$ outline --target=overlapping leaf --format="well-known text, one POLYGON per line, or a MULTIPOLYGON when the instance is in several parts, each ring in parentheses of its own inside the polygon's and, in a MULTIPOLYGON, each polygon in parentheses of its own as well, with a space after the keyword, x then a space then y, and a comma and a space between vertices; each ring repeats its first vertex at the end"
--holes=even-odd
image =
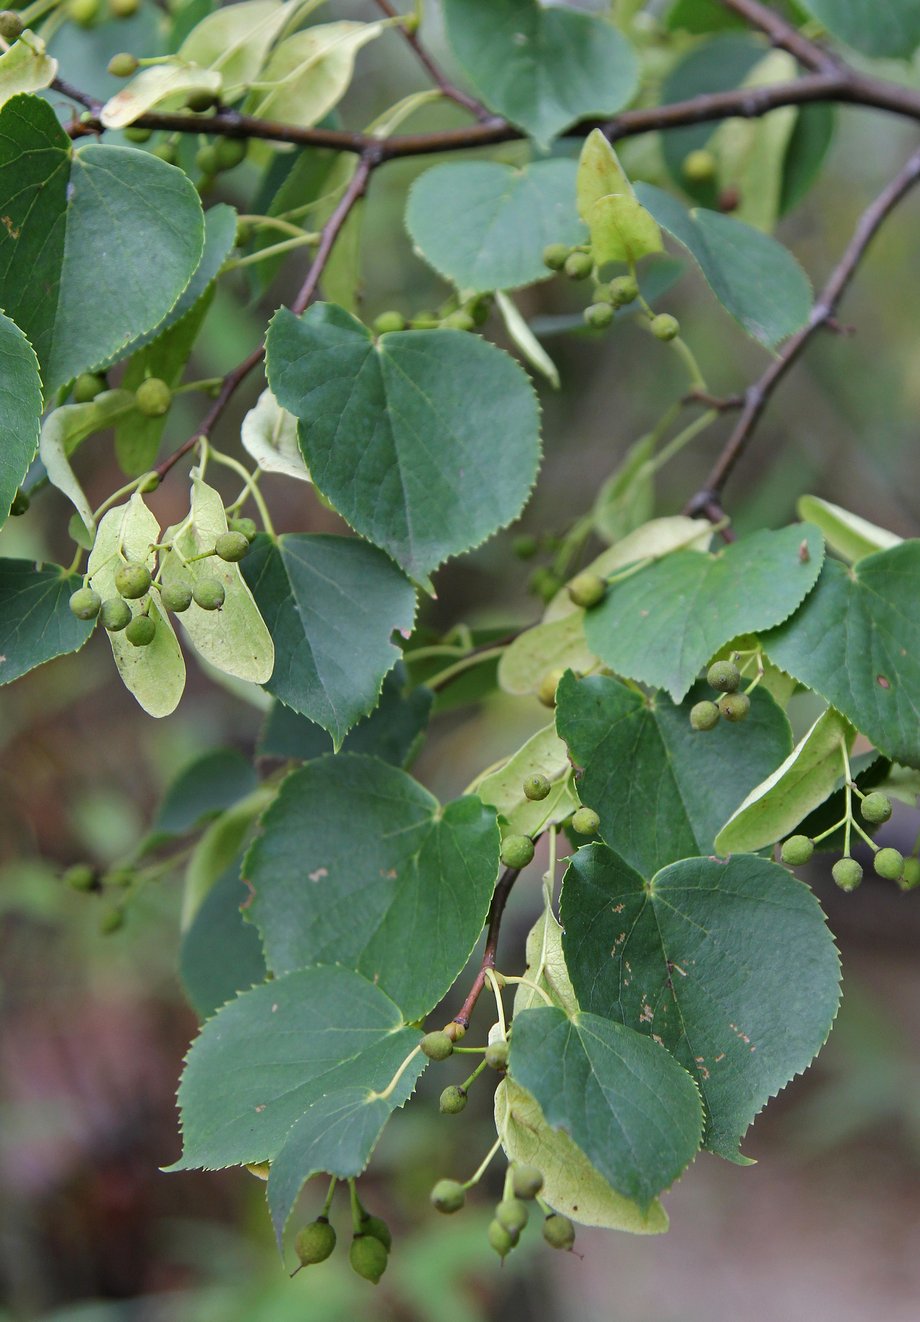
POLYGON ((866 55, 908 58, 920 44, 920 0, 803 0, 803 7, 828 28, 831 33, 866 55))
POLYGON ((4 523, 9 513, 12 501, 34 458, 38 447, 42 404, 42 389, 37 360, 34 351, 20 329, 7 317, 0 313, 0 416, 3 420, 3 443, 0 449, 0 527, 4 523))
POLYGON ((83 585, 81 577, 57 566, 47 564, 39 568, 32 560, 0 559, 0 684, 10 683, 37 666, 62 655, 80 650, 92 632, 95 621, 78 621, 69 608, 69 597, 83 585))

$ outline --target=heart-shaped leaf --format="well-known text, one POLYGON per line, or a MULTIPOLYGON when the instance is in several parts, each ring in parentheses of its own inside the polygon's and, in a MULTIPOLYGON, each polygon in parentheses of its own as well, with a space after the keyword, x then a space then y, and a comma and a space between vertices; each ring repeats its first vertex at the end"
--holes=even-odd
POLYGON ((47 54, 44 40, 26 27, 19 38, 0 55, 0 106, 17 94, 37 92, 49 86, 58 73, 58 62, 47 54))
POLYGON ((850 569, 828 560, 815 589, 791 619, 761 639, 772 661, 835 706, 891 760, 920 767, 920 621, 913 607, 920 594, 920 541, 912 540, 860 560, 850 569))
POLYGON ((332 962, 355 968, 398 1001, 411 1021, 427 1013, 448 989, 465 964, 482 929, 498 871, 499 835, 494 811, 470 796, 443 806, 406 773, 370 757, 342 753, 309 763, 287 778, 274 805, 265 814, 262 833, 249 852, 243 872, 255 891, 250 913, 262 932, 268 964, 277 974, 317 962, 332 962), (424 959, 406 959, 408 948, 424 950, 424 959))
POLYGON ((418 582, 447 558, 475 546, 518 515, 535 480, 540 457, 537 399, 524 372, 509 356, 477 336, 458 331, 410 331, 374 337, 359 321, 334 304, 315 303, 300 319, 283 308, 272 320, 267 339, 267 377, 278 402, 300 419, 300 444, 315 484, 357 531, 384 549, 418 582))
POLYGON ((82 578, 60 567, 45 564, 40 568, 32 561, 0 558, 0 684, 9 683, 53 658, 79 650, 91 635, 96 621, 81 621, 74 616, 69 607, 69 599, 82 585, 82 578))
POLYGON ((300 450, 297 437, 297 420, 279 405, 270 390, 264 390, 256 404, 244 417, 241 429, 241 440, 244 448, 264 472, 274 472, 303 481, 311 480, 300 450))
POLYGON ((618 674, 668 691, 678 703, 686 695, 703 665, 727 642, 739 636, 768 629, 789 617, 817 581, 825 551, 820 533, 808 525, 794 525, 777 531, 763 530, 727 546, 710 556, 680 550, 611 585, 604 602, 586 614, 585 631, 589 647, 618 674))
POLYGON ((698 1081, 706 1111, 705 1147, 731 1160, 737 1160, 740 1140, 766 1102, 809 1064, 828 1036, 839 1002, 839 959, 820 907, 811 891, 782 868, 754 855, 739 855, 727 861, 689 857, 651 876, 638 874, 607 846, 596 844, 580 849, 564 879, 561 906, 566 961, 580 1005, 596 1014, 608 1016, 662 1043, 698 1081))

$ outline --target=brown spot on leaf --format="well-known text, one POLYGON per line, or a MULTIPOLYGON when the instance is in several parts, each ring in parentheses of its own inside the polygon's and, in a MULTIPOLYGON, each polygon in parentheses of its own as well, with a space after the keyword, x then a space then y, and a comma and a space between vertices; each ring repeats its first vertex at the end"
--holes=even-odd
POLYGON ((891 687, 890 682, 884 675, 879 674, 877 677, 877 682, 880 687, 887 690, 891 687))

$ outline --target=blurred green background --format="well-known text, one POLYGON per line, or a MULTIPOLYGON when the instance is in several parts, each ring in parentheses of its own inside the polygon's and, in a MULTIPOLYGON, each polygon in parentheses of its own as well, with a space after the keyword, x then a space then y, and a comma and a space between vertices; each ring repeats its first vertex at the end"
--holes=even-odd
MULTIPOLYGON (((173 1094, 185 1048, 197 1025, 176 976, 180 877, 168 877, 132 898, 123 932, 100 935, 101 900, 63 889, 60 868, 83 858, 104 867, 131 849, 175 772, 203 750, 229 746, 251 754, 262 713, 194 669, 180 710, 162 724, 146 719, 117 682, 103 638, 4 691, 0 716, 0 1081, 0 1318, 116 1322, 428 1322, 733 1322, 916 1321, 920 1307, 920 1056, 920 901, 872 877, 851 897, 836 892, 823 859, 810 872, 843 952, 845 999, 837 1026, 817 1065, 758 1120, 744 1147, 760 1163, 744 1170, 703 1155, 666 1199, 673 1229, 657 1240, 579 1231, 576 1255, 552 1255, 533 1226, 502 1269, 484 1241, 494 1184, 453 1220, 429 1212, 426 1193, 438 1175, 467 1175, 491 1142, 488 1090, 476 1094, 462 1121, 437 1115, 436 1092, 460 1073, 450 1063, 431 1072, 416 1103, 390 1125, 364 1184, 368 1206, 391 1221, 397 1246, 377 1292, 351 1274, 343 1253, 290 1281, 271 1240, 262 1184, 244 1172, 161 1175, 178 1150, 173 1094)), ((854 334, 822 336, 780 389, 726 498, 739 529, 785 523, 803 491, 822 495, 906 536, 920 533, 920 326, 914 282, 920 267, 920 194, 887 222, 840 314, 854 334)), ((525 585, 532 568, 509 553, 517 532, 563 532, 586 508, 625 452, 683 388, 678 361, 627 322, 605 336, 568 335, 546 339, 564 381, 558 394, 541 385, 546 464, 520 525, 442 571, 424 625, 524 623, 539 612, 525 585)), ((824 177, 780 231, 819 285, 844 247, 859 212, 915 145, 915 130, 873 113, 843 109, 824 177)), ((359 293, 367 320, 389 305, 408 313, 441 301, 448 293, 414 255, 400 225, 407 183, 431 162, 400 162, 376 174, 363 219, 359 293)), ((436 717, 415 773, 439 795, 451 795, 546 720, 531 700, 492 700, 436 717)), ((667 298, 716 392, 741 390, 766 363, 689 271, 667 298)), ((224 372, 257 342, 271 309, 297 289, 302 273, 296 259, 258 302, 242 276, 223 281, 191 374, 224 372)), ((366 48, 342 117, 359 125, 420 83, 412 59, 394 37, 366 48)), ((3 533, 0 553, 70 558, 66 501, 52 489, 3 533)), ((86 32, 62 29, 56 49, 66 77, 102 92, 107 55, 127 45, 132 23, 86 32)), ((658 485, 658 512, 676 512, 706 472, 730 418, 668 467, 658 485)), ((264 484, 279 531, 341 528, 303 485, 268 477, 264 484)), ((501 947, 509 970, 538 906, 540 859, 515 892, 501 947)), ((107 438, 97 438, 79 460, 94 504, 120 483, 107 438)), ((583 293, 557 280, 521 297, 528 317, 580 310, 583 293)), ((623 148, 634 174, 663 183, 657 140, 649 136, 623 148)), ((150 502, 164 525, 185 513, 185 484, 178 470, 150 502)), ((222 182, 219 197, 247 210, 259 173, 250 163, 222 182)), ((909 849, 920 824, 917 813, 899 804, 885 841, 909 849)), ((229 449, 256 382, 236 400, 217 439, 229 449)), ((174 444, 193 428, 195 406, 184 399, 169 423, 174 444)), ((315 1215, 323 1195, 309 1188, 303 1214, 315 1215)), ((368 15, 368 5, 337 5, 335 15, 368 15)), ((892 66, 892 77, 917 80, 915 71, 892 66)))

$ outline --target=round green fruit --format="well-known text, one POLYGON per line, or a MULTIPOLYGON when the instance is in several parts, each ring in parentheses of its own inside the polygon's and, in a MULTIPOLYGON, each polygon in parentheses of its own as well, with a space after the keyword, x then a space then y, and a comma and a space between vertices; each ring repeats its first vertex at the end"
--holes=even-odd
POLYGON ((873 791, 865 796, 860 805, 860 811, 863 818, 868 822, 875 824, 881 824, 889 820, 892 814, 892 805, 888 796, 878 791, 873 791))
POLYGON ((568 1218, 557 1213, 553 1213, 544 1219, 543 1228, 543 1236, 545 1240, 551 1247, 562 1250, 571 1251, 575 1241, 575 1228, 573 1224, 568 1218))
POLYGON ((526 867, 532 860, 534 856, 534 846, 532 841, 528 836, 517 834, 512 834, 505 837, 501 845, 501 861, 506 868, 519 869, 526 867))
POLYGON ((215 551, 218 557, 227 562, 238 562, 248 554, 250 547, 249 539, 242 532, 228 531, 218 536, 215 543, 215 551))
POLYGON ((537 1168, 531 1165, 515 1165, 512 1170, 512 1187, 515 1197, 526 1200, 532 1200, 539 1194, 544 1185, 544 1178, 542 1172, 537 1168))
POLYGON ((840 858, 833 866, 832 875, 836 884, 845 891, 853 891, 860 883, 863 876, 863 870, 860 864, 853 858, 840 858))
POLYGON ((88 621, 96 618, 100 611, 102 603, 100 595, 87 585, 76 591, 70 598, 69 603, 71 612, 80 620, 88 621))
POLYGON ((554 708, 556 704, 556 692, 560 681, 566 672, 560 667, 547 673, 540 682, 537 691, 538 700, 546 707, 554 708))
POLYGON ((747 694, 740 692, 723 694, 718 703, 718 707, 722 717, 732 723, 740 722, 746 719, 750 711, 750 699, 747 694))
POLYGON ((503 1199, 497 1206, 495 1212, 495 1219, 516 1238, 526 1226, 529 1218, 529 1214, 525 1202, 515 1197, 503 1199))
POLYGON ((170 142, 161 142, 154 147, 151 152, 152 155, 168 164, 173 166, 177 165, 179 157, 178 147, 174 144, 170 142))
POLYGON ((796 834, 786 839, 783 843, 781 849, 781 858, 783 863, 793 867, 802 866, 810 860, 814 852, 814 843, 812 839, 803 834, 796 834))
POLYGON ((142 126, 131 125, 124 129, 124 135, 127 141, 137 144, 143 144, 150 140, 153 130, 142 126))
POLYGON ((711 701, 705 700, 695 704, 691 709, 689 716, 691 728, 696 731, 707 731, 713 729, 718 723, 721 714, 718 705, 711 701))
POLYGON ((430 1200, 433 1206, 440 1212, 446 1214, 451 1214, 461 1210, 465 1203, 465 1187, 457 1181, 449 1179, 442 1179, 437 1182, 431 1191, 430 1200))
POLYGON ((551 788, 551 783, 547 777, 541 773, 533 773, 525 778, 523 785, 523 791, 526 798, 531 801, 541 801, 549 795, 551 788))
POLYGON ((554 271, 559 271, 563 269, 572 250, 570 246, 562 243, 556 243, 546 246, 543 251, 542 259, 545 266, 554 271))
POLYGON ((349 1252, 349 1261, 354 1271, 365 1280, 377 1284, 387 1267, 388 1255, 386 1247, 373 1235, 359 1234, 353 1237, 349 1252))
POLYGON ((521 534, 514 538, 512 545, 512 550, 516 557, 523 560, 530 559, 536 552, 538 548, 538 543, 536 538, 530 534, 521 534))
POLYGON ((107 68, 108 73, 114 77, 121 78, 131 77, 138 70, 139 62, 135 56, 127 52, 121 52, 114 55, 109 62, 107 68))
POLYGON ((472 316, 468 312, 463 309, 459 309, 445 316, 441 323, 442 328, 451 329, 455 329, 466 332, 472 331, 475 327, 475 322, 472 316))
POLYGON ((582 835, 594 835, 598 832, 600 825, 600 819, 597 812, 583 805, 574 812, 571 821, 572 827, 575 832, 582 835))
POLYGON ((100 921, 99 928, 100 932, 105 935, 111 934, 121 929, 124 924, 124 910, 117 906, 113 906, 104 912, 100 921))
POLYGON ((905 857, 901 876, 898 883, 903 891, 912 890, 920 886, 920 859, 913 856, 905 857))
POLYGON ((100 620, 104 628, 110 632, 119 632, 127 627, 131 623, 132 615, 130 607, 122 597, 116 596, 105 600, 102 604, 100 611, 100 620))
POLYGON ((18 39, 24 29, 24 24, 19 14, 9 10, 0 11, 0 36, 7 42, 11 44, 18 39))
POLYGON ((186 99, 186 106, 192 113, 203 113, 215 107, 219 102, 219 96, 213 92, 204 90, 191 93, 186 99))
POLYGON ((877 851, 874 858, 874 870, 879 877, 894 881, 900 880, 904 865, 904 857, 896 848, 886 847, 877 851))
POLYGON ((650 327, 653 336, 660 341, 667 342, 676 338, 680 332, 680 326, 678 321, 672 314, 662 313, 657 315, 651 320, 650 327))
POLYGON ((216 167, 218 172, 230 171, 240 165, 246 157, 249 145, 245 139, 237 138, 221 137, 215 146, 216 167))
POLYGON ((135 403, 138 410, 146 417, 162 417, 169 411, 172 399, 172 391, 164 380, 154 377, 149 377, 138 386, 135 396, 135 403))
POLYGON ((145 647, 150 645, 154 638, 156 631, 155 621, 148 615, 136 615, 125 630, 125 636, 129 643, 136 647, 145 647))
POLYGON ((11 503, 10 512, 10 517, 20 517, 28 511, 31 503, 29 495, 20 487, 16 492, 11 503))
POLYGON ((140 562, 128 562, 120 567, 115 575, 115 587, 120 596, 129 600, 140 599, 149 590, 151 582, 151 574, 146 565, 140 562))
POLYGON ((297 1233, 294 1243, 295 1251, 301 1266, 315 1265, 328 1259, 335 1249, 337 1237, 334 1229, 325 1217, 321 1217, 306 1225, 297 1233))
POLYGON ((591 254, 578 251, 574 251, 569 254, 564 263, 563 270, 570 279, 577 280, 587 279, 591 274, 594 268, 594 260, 591 254))
POLYGON ((174 613, 181 613, 189 609, 192 603, 194 595, 194 590, 192 582, 186 579, 178 579, 162 587, 161 594, 161 602, 166 609, 174 613))
POLYGON ((584 311, 583 316, 586 323, 589 327, 596 329, 604 329, 610 326, 614 319, 615 314, 614 309, 610 304, 603 302, 598 302, 588 306, 584 311))
POLYGON ((614 308, 620 308, 633 302, 639 297, 639 287, 635 278, 631 276, 620 276, 609 282, 608 289, 608 297, 614 308))
POLYGON ((240 533, 251 543, 257 535, 258 531, 257 525, 253 519, 246 517, 236 517, 230 520, 229 525, 230 531, 240 533))
POLYGON ((97 17, 100 6, 99 0, 68 0, 66 11, 68 17, 80 27, 90 27, 97 17))
POLYGON ((555 595, 561 586, 560 581, 552 571, 545 567, 538 567, 531 575, 528 582, 528 590, 547 604, 555 595))
POLYGON ((195 586, 193 592, 193 599, 200 608, 210 611, 217 610, 223 606, 225 599, 225 590, 223 584, 216 578, 209 577, 200 580, 195 586))
POLYGON ((490 1043, 485 1050, 484 1057, 486 1064, 491 1068, 499 1072, 504 1072, 507 1068, 509 1053, 509 1045, 507 1041, 502 1039, 490 1043))
POLYGON ((583 572, 571 580, 567 587, 568 596, 574 605, 588 609, 594 607, 604 599, 607 591, 607 582, 602 576, 589 572, 583 572))
POLYGON ((63 874, 62 879, 66 885, 75 890, 82 892, 90 891, 96 888, 97 882, 96 871, 89 864, 81 863, 70 866, 63 874))
POLYGON ((125 19, 130 18, 136 14, 140 7, 140 0, 109 0, 109 9, 114 18, 125 19))
POLYGON ((402 314, 395 310, 387 310, 378 315, 375 319, 372 326, 374 333, 378 335, 402 331, 406 326, 406 321, 402 314))
POLYGON ((439 1100, 439 1111, 444 1114, 458 1114, 466 1108, 468 1098, 466 1091, 457 1085, 450 1085, 442 1091, 439 1100))
POLYGON ((513 1234, 497 1219, 493 1219, 489 1225, 487 1235, 489 1244, 499 1257, 504 1259, 512 1249, 517 1241, 518 1235, 513 1234))
POLYGON ((427 1033, 421 1040, 419 1045, 423 1054, 432 1060, 439 1061, 447 1059, 453 1052, 453 1041, 445 1031, 441 1030, 427 1033))
POLYGON ((735 693, 739 688, 741 680, 740 671, 735 663, 729 660, 716 661, 709 668, 707 674, 707 682, 711 688, 721 693, 735 693))
POLYGON ((682 174, 687 181, 693 183, 703 183, 711 181, 717 173, 717 161, 712 152, 704 149, 698 149, 688 153, 682 164, 682 174))
POLYGON ((392 1243, 392 1235, 386 1222, 380 1217, 373 1215, 367 1215, 362 1220, 361 1225, 363 1234, 372 1236, 378 1240, 389 1253, 392 1243))
POLYGON ((74 382, 72 393, 74 402, 79 404, 92 402, 96 397, 106 389, 106 382, 104 377, 99 374, 86 372, 78 375, 74 382))

